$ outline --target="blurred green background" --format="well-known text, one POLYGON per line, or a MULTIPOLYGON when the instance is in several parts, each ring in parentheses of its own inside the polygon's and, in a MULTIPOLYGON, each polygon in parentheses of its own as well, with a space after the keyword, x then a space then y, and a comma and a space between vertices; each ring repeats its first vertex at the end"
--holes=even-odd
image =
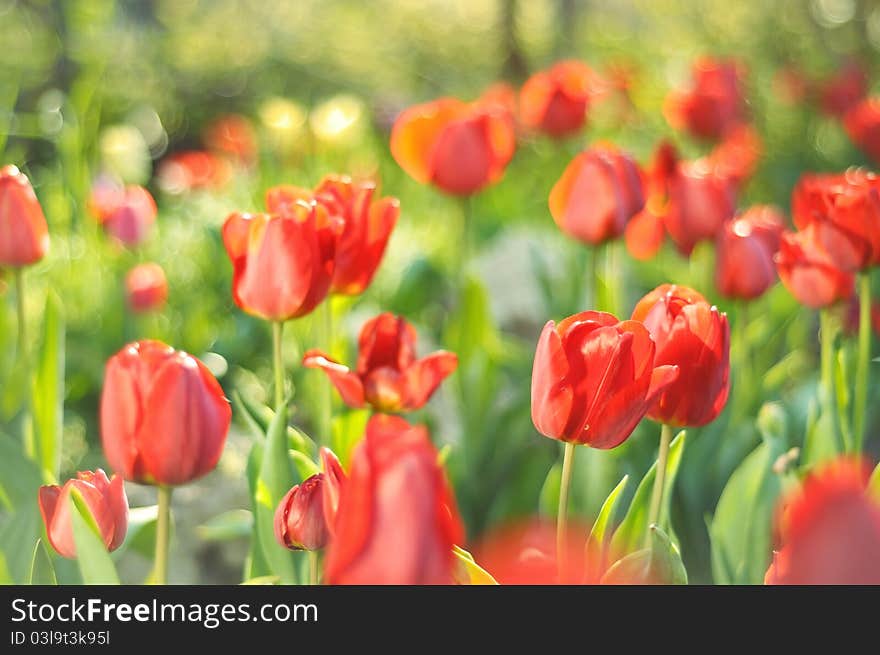
MULTIPOLYGON (((876 74, 880 44, 880 0, 713 1, 419 0, 246 2, 226 0, 82 1, 0 0, 0 40, 7 54, 0 68, 0 147, 3 163, 15 163, 29 175, 46 212, 52 236, 51 254, 28 274, 31 325, 38 326, 48 288, 60 297, 67 328, 62 475, 102 464, 96 419, 104 362, 128 340, 154 336, 205 359, 227 388, 259 401, 268 398, 270 335, 266 325, 235 308, 230 293, 231 272, 218 231, 229 211, 260 209, 264 188, 284 181, 308 187, 330 172, 379 175, 383 193, 401 198, 402 215, 378 277, 362 298, 334 305, 339 319, 334 351, 353 362, 353 342, 362 321, 385 309, 403 314, 418 327, 421 353, 441 345, 462 355, 462 367, 416 419, 430 422, 437 445, 451 444, 448 465, 471 539, 513 517, 553 511, 558 444, 536 434, 529 416, 529 382, 534 345, 543 323, 590 307, 586 249, 560 235, 547 211, 547 194, 573 154, 594 140, 611 139, 646 162, 659 139, 670 136, 688 157, 708 149, 672 132, 660 112, 666 92, 687 82, 692 59, 705 54, 734 57, 746 64, 749 111, 764 142, 764 157, 738 203, 775 203, 787 209, 791 187, 804 170, 837 170, 865 162, 837 122, 804 101, 793 105, 779 92, 779 70, 791 66, 811 79, 824 79, 853 57, 876 74), (472 99, 498 79, 520 84, 529 73, 568 57, 583 59, 600 71, 627 70, 630 105, 610 101, 595 108, 583 136, 561 143, 524 138, 503 180, 471 202, 478 237, 464 306, 454 307, 460 204, 408 179, 390 157, 387 132, 395 115, 407 105, 450 94, 472 99), (153 176, 157 162, 170 153, 199 146, 206 123, 228 113, 243 114, 255 125, 260 146, 257 165, 238 169, 227 188, 188 194, 167 194, 153 176), (107 168, 151 189, 160 207, 156 228, 147 244, 128 252, 108 241, 86 208, 94 176, 107 168), (158 316, 137 319, 126 312, 121 279, 134 262, 161 263, 170 282, 169 302, 158 316)), ((738 337, 750 350, 751 379, 743 384, 734 352, 733 402, 714 425, 689 433, 671 517, 693 582, 712 581, 707 523, 732 472, 761 440, 754 420, 763 401, 780 401, 782 446, 801 446, 816 382, 815 318, 778 286, 750 307, 738 337)), ((243 472, 248 437, 235 430, 218 472, 181 492, 183 544, 172 570, 178 581, 238 581, 245 545, 217 541, 199 526, 223 511, 248 508, 243 472)), ((724 304, 711 285, 712 249, 699 249, 688 263, 669 249, 647 264, 632 262, 618 243, 615 269, 618 314, 628 315, 639 296, 663 281, 692 283, 739 322, 741 308, 724 304)), ((625 472, 640 477, 654 458, 658 427, 646 421, 624 446, 612 452, 578 451, 573 510, 589 518, 625 472)), ((287 363, 297 387, 295 423, 312 431, 313 400, 324 377, 298 368, 299 356, 315 339, 307 318, 287 332, 287 363)), ((15 336, 14 293, 0 280, 0 353, 12 354, 15 336)), ((11 379, 11 357, 0 354, 1 418, 11 420, 20 399, 11 379)), ((130 486, 133 504, 152 503, 152 490, 130 486)))

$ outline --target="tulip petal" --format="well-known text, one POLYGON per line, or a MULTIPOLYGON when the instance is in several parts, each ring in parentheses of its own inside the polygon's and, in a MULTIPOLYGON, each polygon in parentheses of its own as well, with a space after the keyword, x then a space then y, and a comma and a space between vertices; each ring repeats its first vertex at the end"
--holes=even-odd
POLYGON ((405 387, 406 395, 405 408, 410 409, 417 409, 423 406, 445 378, 456 370, 458 363, 458 357, 453 353, 445 351, 437 351, 413 363, 405 372, 405 387))
POLYGON ((304 367, 318 368, 324 371, 347 405, 354 408, 359 408, 364 406, 365 401, 363 384, 359 376, 354 373, 347 367, 337 362, 324 353, 318 350, 310 350, 305 353, 302 363, 304 367))
POLYGON ((561 340, 553 321, 549 321, 543 329, 537 344, 532 373, 531 392, 531 413, 533 422, 537 430, 545 436, 553 438, 561 437, 569 420, 573 406, 574 390, 567 378, 570 368, 561 340))
POLYGON ((429 154, 440 134, 449 122, 461 114, 465 110, 466 104, 453 98, 442 98, 433 102, 410 107, 397 118, 392 129, 390 144, 392 155, 402 169, 417 181, 423 183, 430 183, 433 173, 430 164, 429 154))
POLYGON ((654 257, 659 251, 662 246, 665 233, 663 219, 652 211, 646 208, 637 214, 628 222, 624 232, 626 245, 629 252, 636 260, 646 261, 654 257))

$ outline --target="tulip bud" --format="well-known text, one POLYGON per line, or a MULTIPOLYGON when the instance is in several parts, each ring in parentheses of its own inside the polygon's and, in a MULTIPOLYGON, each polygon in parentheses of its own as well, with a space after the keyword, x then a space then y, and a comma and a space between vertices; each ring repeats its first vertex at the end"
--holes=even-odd
POLYGON ((334 529, 341 490, 347 478, 336 455, 329 449, 322 447, 320 451, 324 477, 324 481, 322 485, 323 495, 323 509, 326 525, 330 534, 334 534, 334 529))
POLYGON ((222 453, 231 419, 231 408, 218 382, 203 363, 183 351, 177 351, 161 342, 145 340, 129 344, 107 361, 100 407, 101 434, 104 453, 110 465, 128 480, 147 484, 178 485, 193 481, 214 469, 222 453))
POLYGON ((778 274, 785 287, 802 304, 817 310, 853 296, 854 286, 854 277, 852 273, 839 268, 820 242, 815 225, 811 225, 798 232, 787 232, 782 235, 779 251, 775 258, 778 274))
POLYGON ((211 122, 205 129, 203 135, 203 141, 210 150, 226 155, 245 165, 252 163, 257 157, 257 141, 255 131, 250 121, 243 116, 233 114, 220 117, 211 122))
POLYGON ((557 63, 547 70, 532 75, 524 84, 520 92, 519 101, 520 118, 525 126, 531 129, 540 131, 552 137, 559 138, 570 135, 580 130, 585 124, 592 91, 597 79, 596 74, 584 63, 577 61, 563 61, 557 63))
POLYGON ((726 221, 733 217, 735 209, 735 191, 731 180, 718 172, 708 161, 698 160, 691 162, 679 162, 674 173, 668 180, 668 203, 664 222, 670 236, 682 254, 689 255, 697 243, 704 240, 714 240, 726 221))
POLYGON ((880 98, 875 97, 864 100, 847 112, 844 121, 845 128, 852 142, 873 160, 876 164, 880 165, 880 98))
POLYGON ((19 267, 33 264, 41 260, 46 254, 49 244, 49 236, 45 216, 28 178, 14 166, 8 165, 0 169, 0 266, 19 267))
POLYGON ((200 190, 222 188, 232 179, 232 167, 226 159, 205 151, 183 151, 171 155, 165 158, 160 165, 157 173, 157 177, 160 188, 167 193, 178 194, 200 190))
POLYGON ((664 114, 670 124, 677 129, 685 129, 698 138, 713 140, 721 138, 731 129, 744 121, 744 100, 742 88, 742 72, 735 62, 703 58, 695 62, 692 71, 692 79, 690 89, 671 91, 664 104, 664 114))
POLYGON ((868 75, 863 65, 856 61, 849 61, 838 69, 831 77, 821 83, 818 90, 820 110, 829 116, 842 117, 865 97, 868 89, 868 75))
POLYGON ((324 516, 323 501, 324 473, 317 473, 289 490, 277 508, 274 517, 274 533, 279 544, 291 550, 317 550, 323 548, 327 542, 329 534, 324 516))
POLYGON ((97 468, 94 472, 86 471, 77 473, 77 477, 69 480, 61 487, 54 485, 40 487, 38 496, 39 506, 50 544, 62 556, 68 558, 76 558, 76 552, 71 511, 71 495, 74 490, 78 491, 85 505, 98 528, 100 538, 110 552, 121 546, 126 534, 128 521, 128 504, 122 478, 114 473, 109 480, 103 470, 97 468))
POLYGON ((781 214, 775 208, 756 205, 735 220, 725 224, 719 236, 717 244, 716 275, 716 284, 719 290, 725 297, 749 300, 759 297, 775 282, 777 277, 774 260, 784 226, 781 214))
POLYGON ((140 313, 158 310, 164 305, 168 295, 168 288, 164 270, 156 263, 145 263, 134 267, 126 275, 125 282, 128 305, 134 313, 140 313))
POLYGON ((156 219, 157 209, 155 202, 149 191, 140 186, 131 185, 124 188, 112 186, 100 180, 94 187, 90 201, 90 207, 106 232, 122 244, 129 247, 135 246, 146 240, 156 219))

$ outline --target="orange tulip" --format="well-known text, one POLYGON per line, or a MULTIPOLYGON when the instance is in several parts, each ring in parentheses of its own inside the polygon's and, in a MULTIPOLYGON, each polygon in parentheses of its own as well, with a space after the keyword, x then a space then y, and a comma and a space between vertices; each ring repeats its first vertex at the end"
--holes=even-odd
POLYGON ((582 62, 570 60, 558 62, 547 70, 536 73, 527 80, 520 91, 519 104, 519 112, 520 118, 525 126, 557 138, 567 136, 580 130, 585 124, 592 90, 597 78, 593 70, 582 62))

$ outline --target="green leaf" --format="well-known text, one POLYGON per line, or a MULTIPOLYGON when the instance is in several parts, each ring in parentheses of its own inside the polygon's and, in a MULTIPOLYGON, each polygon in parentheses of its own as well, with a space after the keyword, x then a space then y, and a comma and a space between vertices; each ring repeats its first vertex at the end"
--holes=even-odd
POLYGON ((213 517, 195 529, 200 539, 207 541, 229 541, 234 539, 245 538, 252 532, 254 523, 252 512, 242 509, 234 509, 213 517))
POLYGON ((71 505, 70 509, 73 527, 73 533, 77 554, 77 561, 84 584, 88 585, 105 584, 119 585, 119 579, 114 564, 99 535, 99 530, 95 521, 78 490, 73 489, 71 493, 71 505))
POLYGON ((267 426, 262 424, 252 412, 248 406, 244 401, 242 396, 238 390, 232 391, 232 404, 235 415, 246 426, 253 436, 261 440, 265 437, 265 431, 267 426))
POLYGON ((653 584, 676 585, 687 584, 687 573, 677 548, 662 529, 653 524, 650 529, 650 547, 638 550, 620 559, 611 566, 601 580, 601 584, 653 584))
POLYGON ((457 568, 455 575, 456 580, 458 584, 467 585, 497 585, 497 582, 490 574, 477 564, 472 554, 456 545, 453 545, 453 554, 456 560, 457 568))
POLYGON ((63 410, 65 391, 65 329, 60 300, 51 290, 47 297, 45 311, 43 340, 34 377, 32 402, 36 447, 39 462, 47 482, 52 483, 57 482, 60 467, 63 426, 63 410))
POLYGON ((57 585, 57 581, 52 561, 43 544, 42 539, 39 539, 34 549, 28 585, 57 585))
MULTIPOLYGON (((612 540, 612 552, 617 553, 631 553, 644 544, 646 535, 650 500, 655 476, 656 460, 639 484, 624 518, 616 531, 612 540)), ((671 443, 667 461, 667 469, 664 484, 664 494, 659 519, 659 526, 667 525, 672 492, 686 440, 686 431, 682 430, 671 443)))
POLYGON ((301 452, 294 450, 289 450, 289 455, 300 479, 304 480, 320 472, 320 469, 316 463, 310 458, 301 452))
MULTIPOLYGON (((254 436, 262 441, 273 420, 276 413, 267 406, 259 404, 235 390, 232 399, 235 413, 254 436)), ((317 455, 317 446, 309 436, 292 426, 287 426, 287 435, 292 449, 311 455, 317 455)))
POLYGON ((332 425, 332 449, 339 459, 343 467, 347 467, 354 447, 364 435, 367 422, 370 416, 370 410, 354 410, 345 412, 334 417, 332 425))
MULTIPOLYGON (((263 577, 271 573, 269 566, 263 555, 263 550, 260 540, 260 533, 257 527, 256 517, 254 516, 250 543, 248 553, 245 560, 243 572, 243 580, 254 578, 263 577)), ((262 463, 264 448, 264 439, 255 441, 248 456, 246 471, 247 475, 249 494, 251 499, 255 498, 260 467, 262 463)))
POLYGON ((872 495, 877 499, 880 500, 880 464, 879 462, 873 471, 869 479, 868 486, 868 493, 872 495))
POLYGON ((271 585, 277 585, 279 581, 278 576, 273 576, 263 576, 251 578, 246 580, 241 583, 243 585, 260 585, 264 586, 271 585))
MULTIPOLYGON (((113 556, 117 558, 124 552, 131 550, 147 558, 152 559, 155 553, 157 520, 158 514, 158 505, 136 507, 129 510, 128 528, 124 542, 113 556)), ((172 536, 174 531, 173 515, 170 525, 172 536)))
POLYGON ((605 500, 593 525, 586 544, 587 580, 594 580, 599 579, 606 568, 607 551, 611 535, 608 531, 616 516, 618 506, 623 492, 628 482, 628 475, 625 475, 605 500))
POLYGON ((273 523, 275 510, 283 497, 298 480, 295 474, 288 455, 287 426, 287 412, 285 407, 274 416, 267 433, 258 475, 253 493, 253 501, 255 524, 258 533, 263 555, 273 574, 277 574, 284 584, 294 584, 297 578, 294 559, 289 551, 275 541, 273 523))
POLYGON ((37 501, 38 488, 43 483, 41 473, 37 464, 25 454, 20 441, 4 433, 0 433, 0 492, 0 500, 7 510, 15 510, 21 508, 36 511, 38 506, 37 501))

